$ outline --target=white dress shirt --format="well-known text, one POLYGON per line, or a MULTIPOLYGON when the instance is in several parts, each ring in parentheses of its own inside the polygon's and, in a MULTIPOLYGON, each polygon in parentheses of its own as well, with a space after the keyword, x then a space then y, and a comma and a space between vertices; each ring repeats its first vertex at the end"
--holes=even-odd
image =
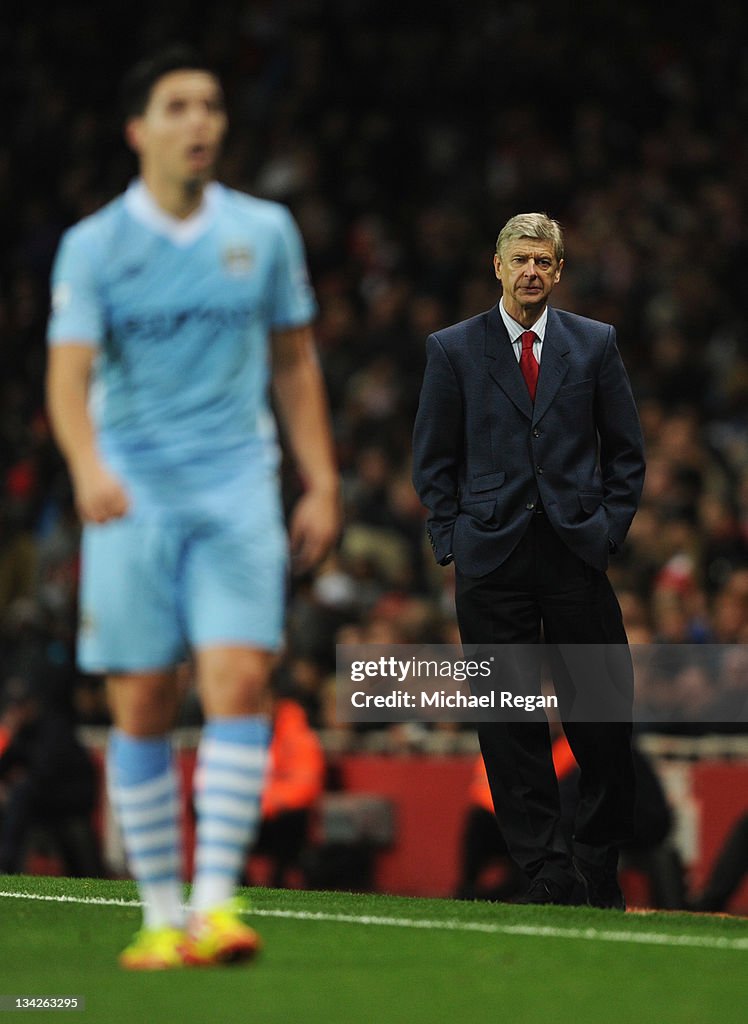
POLYGON ((499 303, 499 310, 513 346, 517 361, 520 361, 522 348, 521 335, 527 330, 532 330, 536 336, 533 346, 533 352, 538 363, 540 365, 544 336, 547 323, 548 307, 546 306, 538 320, 529 328, 523 327, 508 314, 504 306, 502 297, 499 303))

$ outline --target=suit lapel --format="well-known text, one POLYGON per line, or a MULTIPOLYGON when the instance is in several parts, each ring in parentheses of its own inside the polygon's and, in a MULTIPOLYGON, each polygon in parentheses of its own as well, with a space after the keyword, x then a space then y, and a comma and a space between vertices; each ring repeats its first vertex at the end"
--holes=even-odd
POLYGON ((538 422, 549 408, 568 371, 568 362, 567 357, 570 347, 567 335, 554 309, 549 306, 545 336, 543 342, 540 369, 532 418, 533 422, 538 422))
MULTIPOLYGON (((518 409, 530 420, 533 416, 533 406, 521 371, 506 329, 499 313, 498 304, 489 311, 486 327, 485 355, 488 361, 488 373, 518 409)), ((541 379, 543 368, 541 363, 541 379)))

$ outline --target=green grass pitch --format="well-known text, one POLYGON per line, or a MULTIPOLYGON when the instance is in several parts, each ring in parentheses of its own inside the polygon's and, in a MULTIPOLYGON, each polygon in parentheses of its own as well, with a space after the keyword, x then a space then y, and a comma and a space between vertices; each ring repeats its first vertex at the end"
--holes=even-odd
POLYGON ((0 996, 85 996, 85 1010, 0 1010, 0 1024, 23 1019, 70 1019, 85 1024, 209 1024, 447 1024, 744 1024, 748 1017, 748 919, 665 913, 625 914, 581 908, 519 906, 341 893, 251 889, 252 921, 264 936, 265 950, 253 965, 148 973, 128 973, 117 968, 116 956, 141 921, 135 887, 129 882, 0 875, 0 996))

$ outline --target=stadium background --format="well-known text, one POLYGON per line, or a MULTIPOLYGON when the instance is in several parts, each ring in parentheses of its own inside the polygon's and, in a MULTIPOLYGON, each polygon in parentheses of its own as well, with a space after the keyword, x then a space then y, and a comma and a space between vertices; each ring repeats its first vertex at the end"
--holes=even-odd
MULTIPOLYGON (((232 129, 220 176, 231 185, 288 203, 301 225, 321 309, 316 332, 331 397, 345 495, 346 525, 339 552, 313 577, 297 581, 291 597, 288 652, 277 683, 302 697, 334 760, 365 750, 404 765, 390 797, 426 777, 417 773, 473 756, 472 736, 460 729, 343 730, 330 717, 334 641, 452 641, 451 573, 435 569, 423 537, 423 514, 410 485, 409 448, 427 333, 496 302, 490 260, 498 227, 515 211, 540 208, 561 220, 567 233, 567 263, 556 304, 616 324, 641 411, 649 459, 644 498, 624 555, 611 570, 633 642, 744 643, 748 633, 748 349, 745 305, 748 67, 743 6, 729 2, 672 24, 657 7, 521 3, 455 5, 321 0, 170 5, 168 13, 136 2, 69 3, 40 17, 33 4, 5 11, 0 29, 0 76, 7 114, 0 152, 2 247, 0 251, 0 601, 2 690, 21 680, 44 689, 48 700, 72 700, 79 726, 106 725, 98 680, 78 676, 72 664, 78 533, 67 477, 49 436, 42 405, 49 267, 62 229, 116 195, 135 171, 122 139, 115 90, 122 73, 141 53, 175 37, 201 43, 225 82, 232 129)), ((745 808, 745 736, 736 728, 704 729, 677 718, 645 740, 655 750, 678 808, 681 838, 702 875, 734 818, 745 808), (706 791, 696 776, 725 769, 706 791)), ((684 682, 693 709, 710 704, 709 680, 684 682)), ((436 857, 440 824, 420 833, 422 858, 436 857)), ((183 725, 194 726, 198 710, 187 701, 183 725)), ((375 790, 382 763, 360 788, 375 790)), ((289 502, 297 484, 286 475, 289 502)))

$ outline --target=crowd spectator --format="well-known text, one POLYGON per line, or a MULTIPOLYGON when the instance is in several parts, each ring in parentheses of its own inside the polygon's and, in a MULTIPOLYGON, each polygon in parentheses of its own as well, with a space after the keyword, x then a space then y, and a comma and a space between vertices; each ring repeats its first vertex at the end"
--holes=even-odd
POLYGON ((23 872, 34 831, 42 831, 61 862, 65 874, 76 877, 97 877, 106 873, 93 823, 93 814, 98 798, 98 780, 93 760, 76 735, 75 723, 65 691, 57 692, 50 688, 35 688, 28 679, 14 677, 8 682, 0 715, 0 873, 23 872))

